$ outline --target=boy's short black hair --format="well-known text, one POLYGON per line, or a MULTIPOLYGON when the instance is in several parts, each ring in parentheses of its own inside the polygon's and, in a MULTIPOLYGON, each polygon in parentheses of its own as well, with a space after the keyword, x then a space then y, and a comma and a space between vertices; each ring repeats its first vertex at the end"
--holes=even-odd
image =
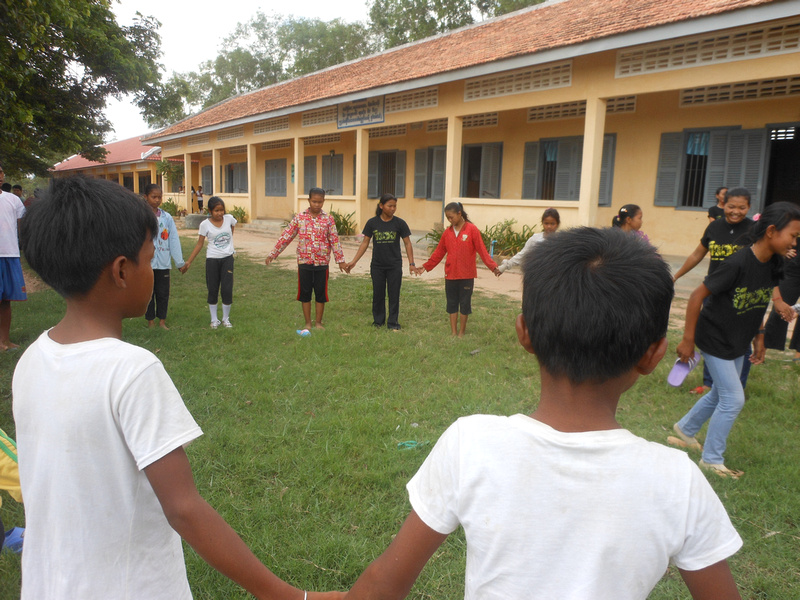
POLYGON ((666 335, 674 287, 668 266, 652 246, 638 237, 617 228, 601 229, 580 227, 546 237, 523 263, 523 315, 540 367, 556 377, 564 377, 577 384, 588 382, 602 383, 630 371, 644 355, 649 346, 666 335))
POLYGON ((54 178, 43 198, 31 205, 22 220, 20 234, 22 250, 28 262, 44 281, 64 297, 82 296, 92 289, 104 268, 118 257, 123 256, 135 262, 145 241, 155 236, 157 229, 157 221, 153 212, 143 199, 114 182, 77 176, 63 178, 54 178))
POLYGON ((325 190, 321 188, 317 187, 314 187, 309 190, 308 194, 308 198, 310 199, 312 195, 318 195, 322 197, 324 199, 326 194, 325 190))

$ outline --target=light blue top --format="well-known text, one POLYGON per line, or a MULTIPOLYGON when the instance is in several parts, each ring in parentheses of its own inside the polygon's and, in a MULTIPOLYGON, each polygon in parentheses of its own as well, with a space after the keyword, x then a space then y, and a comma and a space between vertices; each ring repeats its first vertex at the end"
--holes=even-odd
POLYGON ((158 209, 158 227, 157 234, 154 238, 155 253, 151 263, 151 268, 163 270, 171 268, 171 258, 179 269, 184 265, 184 260, 176 226, 171 215, 163 210, 158 209))

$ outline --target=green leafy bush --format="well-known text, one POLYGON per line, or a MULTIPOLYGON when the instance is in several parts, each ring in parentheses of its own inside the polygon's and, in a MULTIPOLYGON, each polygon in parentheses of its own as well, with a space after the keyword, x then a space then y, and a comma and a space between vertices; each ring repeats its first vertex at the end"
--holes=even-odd
POLYGON ((426 235, 422 237, 419 241, 424 240, 428 240, 428 250, 433 251, 437 246, 443 234, 444 230, 444 226, 441 224, 436 224, 426 235))
POLYGON ((169 214, 174 217, 179 213, 180 208, 174 200, 171 197, 161 203, 160 208, 169 214))
MULTIPOLYGON (((482 238, 487 250, 491 250, 491 242, 495 241, 494 256, 511 256, 519 252, 528 240, 535 232, 535 226, 524 225, 521 232, 515 232, 512 227, 517 221, 513 219, 509 219, 488 227, 481 232, 482 238)), ((433 250, 438 244, 444 231, 443 225, 438 224, 421 239, 428 240, 428 250, 433 250)))
POLYGON ((245 209, 237 206, 233 206, 233 208, 227 212, 230 214, 236 219, 238 223, 246 223, 248 220, 247 214, 245 209))
POLYGON ((356 235, 355 211, 346 215, 332 208, 329 212, 334 219, 336 228, 339 235, 348 236, 356 235))

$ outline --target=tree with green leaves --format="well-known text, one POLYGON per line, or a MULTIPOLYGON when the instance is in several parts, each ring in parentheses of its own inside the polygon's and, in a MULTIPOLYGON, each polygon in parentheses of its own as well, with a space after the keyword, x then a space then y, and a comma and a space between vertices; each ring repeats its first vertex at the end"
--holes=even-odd
POLYGON ((386 49, 439 34, 489 18, 501 15, 543 2, 543 0, 371 0, 369 14, 371 31, 382 49, 386 49))
POLYGON ((197 71, 173 75, 160 91, 160 105, 153 105, 146 119, 151 126, 165 126, 186 116, 186 108, 206 108, 233 96, 259 89, 278 82, 310 73, 369 54, 372 50, 368 28, 362 23, 348 23, 338 18, 328 22, 317 19, 286 17, 258 12, 248 22, 238 24, 234 32, 223 40, 221 51, 215 59, 202 63, 197 71))
POLYGON ((161 54, 157 20, 138 14, 132 25, 123 27, 116 22, 109 0, 26 0, 0 2, 0 125, 5 141, 0 147, 0 158, 6 171, 14 176, 33 173, 44 174, 54 163, 74 154, 80 154, 91 160, 101 160, 105 153, 101 146, 111 126, 103 114, 107 97, 120 97, 131 92, 139 106, 148 110, 157 94, 161 67, 157 62, 161 54))

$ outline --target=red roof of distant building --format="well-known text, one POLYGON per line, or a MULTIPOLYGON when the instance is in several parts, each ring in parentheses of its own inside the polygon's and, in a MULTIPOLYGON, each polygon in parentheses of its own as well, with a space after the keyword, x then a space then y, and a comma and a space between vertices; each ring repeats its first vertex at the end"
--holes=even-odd
POLYGON ((564 0, 539 5, 445 34, 412 43, 229 99, 146 137, 158 139, 279 110, 347 95, 398 84, 498 61, 547 51, 647 29, 770 3, 777 0, 564 0))
POLYGON ((53 170, 57 172, 81 169, 92 167, 139 162, 143 160, 154 161, 161 160, 160 148, 156 145, 149 145, 141 142, 139 136, 103 145, 107 152, 104 162, 90 161, 79 155, 75 155, 55 165, 53 170))

